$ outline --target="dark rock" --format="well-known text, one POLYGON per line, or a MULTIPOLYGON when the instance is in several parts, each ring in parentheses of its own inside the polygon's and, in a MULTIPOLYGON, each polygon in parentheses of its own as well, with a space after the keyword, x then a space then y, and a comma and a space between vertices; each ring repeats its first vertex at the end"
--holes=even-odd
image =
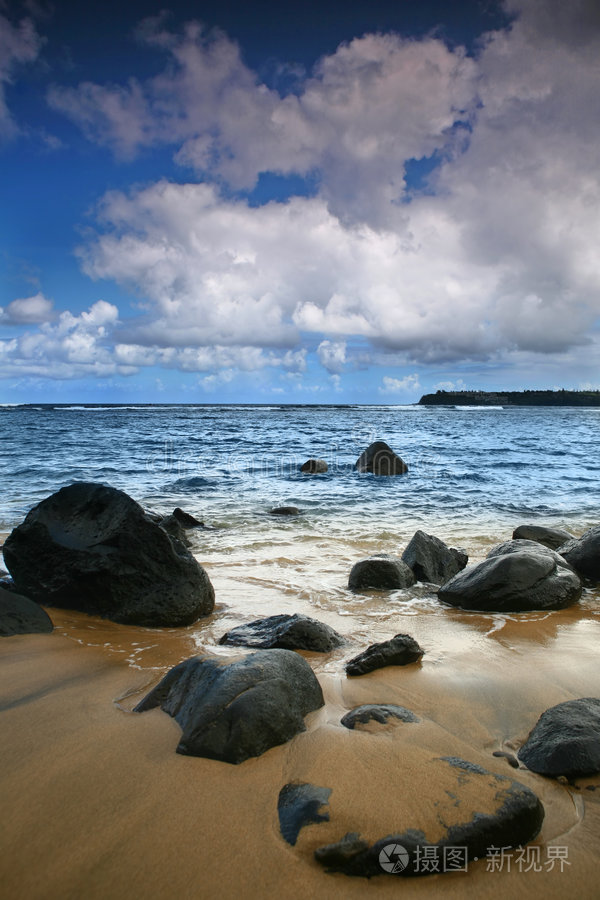
POLYGON ((547 776, 572 778, 600 773, 600 698, 582 698, 561 703, 546 710, 541 716, 518 753, 519 759, 532 771, 547 776))
POLYGON ((182 508, 176 507, 171 515, 186 529, 204 527, 204 523, 181 509, 182 508))
POLYGON ((329 813, 321 811, 323 806, 327 806, 331 792, 330 788, 320 787, 307 783, 288 783, 280 790, 278 801, 278 813, 281 833, 286 842, 293 846, 296 842, 301 829, 307 825, 329 821, 329 813))
POLYGON ((274 508, 269 511, 270 515, 283 516, 295 516, 299 515, 299 509, 293 506, 286 506, 274 508))
POLYGON ((326 473, 328 470, 328 465, 326 461, 319 459, 310 459, 301 465, 301 473, 318 474, 326 473))
POLYGON ((562 609, 575 603, 581 597, 581 583, 579 578, 557 553, 535 542, 518 540, 506 542, 492 549, 484 561, 458 574, 438 590, 438 598, 443 602, 468 610, 499 612, 515 612, 535 610, 562 609))
POLYGON ((415 576, 418 581, 441 585, 465 568, 468 561, 468 555, 462 550, 450 548, 438 538, 419 530, 414 535, 402 555, 402 559, 413 571, 415 576))
POLYGON ((303 717, 324 704, 321 688, 310 666, 299 654, 289 650, 275 649, 258 651, 243 658, 192 657, 172 669, 133 710, 140 712, 159 706, 176 720, 184 731, 176 751, 182 754, 209 758, 237 764, 251 757, 259 756, 271 747, 284 743, 305 729, 303 717))
POLYGON ((366 674, 376 669, 392 665, 403 666, 417 661, 423 656, 424 651, 412 637, 407 634, 399 634, 390 640, 369 646, 367 649, 346 663, 346 674, 352 676, 358 676, 366 674))
POLYGON ((573 538, 573 535, 562 529, 557 529, 533 524, 518 526, 513 532, 512 539, 523 539, 539 543, 553 550, 556 550, 567 541, 573 538))
POLYGON ((381 724, 387 724, 390 718, 409 723, 415 723, 420 721, 418 717, 411 711, 403 707, 391 704, 366 704, 354 708, 344 715, 341 720, 341 724, 349 729, 354 729, 356 725, 367 724, 374 722, 381 724))
POLYGON ((519 764, 518 759, 512 754, 506 751, 500 751, 494 751, 492 755, 495 757, 503 758, 506 759, 510 766, 514 768, 518 768, 519 764))
POLYGON ((379 476, 388 476, 404 474, 408 471, 408 466, 390 447, 385 441, 376 441, 369 446, 360 456, 355 464, 355 469, 360 472, 369 472, 379 476))
POLYGON ((293 650, 298 649, 317 652, 328 652, 341 646, 346 642, 334 629, 324 623, 303 615, 296 614, 292 615, 283 614, 272 616, 233 628, 220 639, 218 643, 263 648, 279 648, 293 650))
POLYGON ((581 576, 595 582, 600 581, 600 526, 595 526, 587 531, 579 538, 574 538, 568 541, 558 548, 558 552, 577 572, 581 576))
POLYGON ((412 569, 401 559, 385 555, 377 555, 357 562, 353 567, 349 575, 348 588, 353 591, 358 591, 367 589, 392 590, 407 588, 414 584, 416 579, 412 569))
POLYGON ((161 518, 158 524, 172 537, 181 542, 184 546, 189 547, 190 543, 185 529, 174 515, 172 515, 161 518))
POLYGON ((436 804, 438 811, 437 834, 441 825, 446 833, 438 840, 431 840, 423 831, 413 828, 385 836, 370 846, 358 833, 346 834, 339 842, 316 849, 315 859, 330 870, 352 876, 370 877, 387 873, 406 877, 453 871, 453 866, 443 865, 445 848, 465 848, 466 859, 459 859, 455 869, 465 868, 466 861, 485 857, 490 847, 511 848, 521 846, 534 839, 539 832, 544 818, 544 809, 536 795, 525 786, 503 775, 497 775, 466 761, 451 757, 435 761, 440 765, 450 766, 457 774, 436 804), (437 868, 423 864, 425 847, 430 858, 438 859, 437 868), (456 808, 463 810, 464 820, 447 826, 446 821, 456 820, 456 808))
POLYGON ((44 605, 74 609, 108 618, 119 623, 158 627, 185 626, 210 613, 214 605, 214 591, 207 574, 185 547, 149 518, 141 507, 125 493, 107 486, 91 483, 76 483, 58 491, 32 509, 22 524, 13 530, 4 544, 4 557, 17 591, 44 605))
POLYGON ((0 636, 10 636, 19 634, 40 633, 50 633, 53 629, 53 624, 49 616, 36 602, 13 591, 0 586, 0 636))

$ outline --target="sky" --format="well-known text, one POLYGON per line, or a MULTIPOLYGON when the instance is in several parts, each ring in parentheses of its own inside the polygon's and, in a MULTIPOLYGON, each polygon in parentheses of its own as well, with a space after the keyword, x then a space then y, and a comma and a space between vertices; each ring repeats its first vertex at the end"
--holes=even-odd
POLYGON ((94 4, 0 0, 0 402, 412 403, 429 390, 600 389, 600 3, 596 0, 372 0, 290 3, 186 0, 94 4))

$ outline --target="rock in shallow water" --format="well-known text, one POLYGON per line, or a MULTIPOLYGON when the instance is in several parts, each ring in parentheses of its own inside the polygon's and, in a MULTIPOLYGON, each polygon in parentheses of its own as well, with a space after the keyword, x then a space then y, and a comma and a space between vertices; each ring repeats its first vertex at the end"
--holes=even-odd
POLYGON ((159 706, 180 724, 183 734, 176 751, 183 754, 215 759, 234 764, 259 755, 272 747, 284 743, 305 729, 304 716, 322 706, 324 701, 320 685, 308 663, 298 654, 290 650, 275 649, 258 651, 243 658, 192 657, 173 668, 162 680, 134 709, 137 713, 159 706))
POLYGON ((438 598, 443 602, 468 610, 490 612, 516 612, 538 610, 562 609, 575 603, 581 597, 581 583, 579 578, 558 554, 539 544, 524 540, 508 541, 492 549, 485 560, 461 572, 439 589, 438 598))
POLYGON ((281 835, 291 846, 295 845, 300 831, 306 825, 329 821, 329 812, 323 812, 322 808, 327 805, 331 794, 330 788, 316 786, 308 783, 288 783, 281 789, 278 800, 278 811, 281 835))
POLYGON ((261 619, 236 627, 222 636, 218 643, 261 648, 279 648, 293 650, 298 649, 317 652, 329 652, 343 645, 346 641, 335 630, 326 624, 306 616, 297 614, 291 615, 282 614, 261 619))
POLYGON ((285 506, 271 509, 269 512, 270 515, 279 516, 296 516, 300 514, 299 508, 292 506, 285 506))
POLYGON ((556 777, 561 775, 570 778, 592 775, 600 773, 600 698, 582 698, 564 702, 548 709, 541 716, 518 753, 518 758, 531 770, 539 774, 556 777))
POLYGON ((22 524, 12 531, 4 545, 4 557, 17 591, 44 605, 74 609, 108 618, 120 623, 156 627, 171 627, 188 625, 211 612, 214 606, 214 590, 206 573, 186 548, 152 520, 136 502, 125 493, 104 485, 92 483, 75 483, 58 491, 32 509, 22 524))
MULTIPOLYGON (((432 760, 432 782, 446 785, 435 805, 437 813, 436 833, 443 827, 443 836, 429 839, 428 834, 417 828, 408 828, 381 838, 371 845, 356 832, 348 833, 337 842, 315 850, 315 858, 330 871, 339 872, 352 876, 370 877, 387 873, 406 876, 426 875, 454 871, 447 863, 454 857, 443 855, 455 848, 465 848, 465 857, 456 858, 455 870, 466 865, 467 860, 484 857, 490 847, 516 847, 533 840, 539 832, 544 816, 543 806, 535 794, 523 785, 505 776, 493 774, 479 766, 454 757, 432 760)), ((335 823, 335 808, 331 819, 335 823)))
POLYGON ((588 530, 579 538, 573 538, 559 547, 558 552, 581 576, 595 582, 600 581, 600 525, 588 530))
POLYGON ((309 474, 325 474, 328 470, 328 465, 326 461, 321 459, 309 459, 301 465, 301 472, 309 474))
POLYGON ((532 524, 519 526, 513 531, 512 539, 522 539, 537 542, 553 550, 557 550, 560 546, 573 537, 570 533, 562 529, 557 529, 539 525, 532 524))
POLYGON ((412 570, 418 581, 441 585, 465 568, 468 561, 468 555, 463 551, 449 547, 439 539, 422 531, 418 530, 414 535, 402 555, 402 559, 412 570))
POLYGON ((385 441, 376 441, 370 445, 359 457, 355 464, 355 469, 360 472, 364 472, 371 473, 378 476, 392 476, 404 474, 408 471, 408 466, 391 448, 385 441))
POLYGON ((45 611, 34 601, 11 590, 6 590, 0 587, 0 636, 10 636, 19 634, 40 633, 50 633, 53 629, 53 623, 45 611))
POLYGON ((373 589, 380 590, 394 590, 408 588, 417 581, 411 568, 401 559, 382 554, 373 556, 358 562, 354 565, 349 575, 348 588, 353 591, 373 589))
POLYGON ((416 723, 420 721, 416 715, 409 710, 403 707, 391 704, 364 704, 353 709, 344 715, 340 721, 342 725, 349 729, 353 729, 357 726, 375 723, 385 725, 391 720, 395 720, 407 723, 416 723))
POLYGON ((358 676, 366 674, 376 669, 392 665, 403 666, 418 661, 425 652, 409 634, 399 634, 390 640, 372 645, 360 654, 347 662, 345 668, 348 676, 358 676))

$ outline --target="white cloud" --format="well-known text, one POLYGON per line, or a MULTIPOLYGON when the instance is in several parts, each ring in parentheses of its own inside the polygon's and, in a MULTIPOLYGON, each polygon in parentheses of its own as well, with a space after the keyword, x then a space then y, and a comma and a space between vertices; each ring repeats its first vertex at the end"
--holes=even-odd
POLYGON ((17 134, 19 129, 9 109, 6 97, 6 86, 12 84, 14 80, 19 67, 34 62, 38 55, 43 41, 37 33, 33 21, 27 17, 14 26, 7 17, 0 12, 0 140, 10 138, 17 134))
POLYGON ((39 291, 37 294, 30 297, 16 299, 11 302, 4 308, 0 307, 0 324, 34 324, 49 321, 54 317, 52 301, 47 298, 39 291))
POLYGON ((317 349, 317 356, 322 366, 332 375, 338 375, 342 372, 347 361, 346 352, 346 342, 334 342, 327 340, 323 340, 319 345, 317 349))
POLYGON ((389 395, 398 394, 416 394, 421 392, 421 387, 418 374, 410 374, 400 379, 387 376, 383 376, 382 383, 378 390, 380 394, 385 394, 389 395))

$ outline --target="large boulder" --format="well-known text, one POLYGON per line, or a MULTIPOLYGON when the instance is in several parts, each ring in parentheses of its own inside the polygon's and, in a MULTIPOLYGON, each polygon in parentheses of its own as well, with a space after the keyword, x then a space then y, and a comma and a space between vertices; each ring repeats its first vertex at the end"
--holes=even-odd
POLYGON ((219 643, 260 648, 279 648, 293 650, 304 650, 318 652, 329 652, 343 645, 346 641, 335 630, 326 624, 301 614, 280 614, 257 620, 234 628, 221 637, 219 643))
MULTIPOLYGON (((492 773, 477 765, 455 757, 430 760, 429 767, 431 784, 436 785, 440 793, 435 802, 434 830, 429 834, 405 821, 401 829, 370 844, 356 832, 348 833, 337 842, 319 848, 314 852, 315 859, 329 870, 352 876, 368 877, 385 874, 416 876, 466 870, 468 861, 485 857, 491 847, 513 848, 526 844, 538 835, 544 816, 544 809, 538 797, 524 785, 505 776, 492 773)), ((388 789, 393 790, 395 780, 392 775, 388 789)), ((372 824, 368 823, 368 830, 372 832, 372 824)))
POLYGON ((384 590, 394 590, 408 588, 416 582, 416 578, 411 568, 403 560, 383 554, 367 558, 356 563, 349 574, 348 588, 353 591, 358 591, 371 589, 384 590))
POLYGON ((309 474, 322 474, 328 472, 328 465, 326 461, 321 459, 309 459, 301 465, 301 472, 309 474))
POLYGON ((188 659, 170 670, 162 680, 134 709, 137 713, 159 706, 179 723, 183 733, 177 748, 178 753, 215 759, 235 764, 260 755, 272 747, 284 743, 305 729, 304 716, 322 706, 324 701, 320 685, 308 663, 298 654, 290 650, 275 649, 258 651, 243 658, 201 656, 188 659))
POLYGON ((557 553, 537 543, 518 540, 506 542, 493 549, 485 560, 459 573, 438 590, 438 598, 445 603, 468 610, 488 612, 514 612, 568 608, 581 597, 581 583, 579 578, 557 553))
POLYGON ((391 448, 385 441, 376 441, 369 446, 359 457, 355 464, 355 469, 360 472, 365 472, 372 473, 379 476, 388 476, 404 474, 408 471, 408 466, 391 448))
POLYGON ((558 553, 577 571, 580 576, 595 582, 600 581, 600 526, 595 526, 587 531, 579 538, 574 538, 566 542, 558 548, 558 553))
POLYGON ((19 634, 38 633, 50 633, 53 629, 53 624, 49 616, 36 602, 13 591, 0 587, 0 636, 10 636, 19 634))
POLYGON ((358 676, 366 674, 376 669, 392 665, 397 666, 403 666, 417 661, 423 656, 424 651, 414 639, 409 634, 397 634, 393 639, 372 645, 364 651, 347 662, 345 668, 348 676, 358 676))
POLYGON ((526 524, 517 527, 513 532, 512 539, 523 539, 537 542, 553 550, 556 550, 567 541, 573 538, 573 535, 562 529, 551 528, 546 526, 531 524, 526 524))
POLYGON ((600 698, 582 698, 564 702, 550 708, 543 713, 526 740, 518 752, 519 759, 532 771, 547 776, 564 776, 568 778, 594 775, 600 773, 600 698))
POLYGON ((468 561, 468 555, 462 550, 450 548, 438 538, 419 530, 414 535, 402 555, 402 559, 412 570, 418 581, 441 585, 465 568, 468 561))
POLYGON ((155 627, 185 626, 210 613, 214 606, 214 590, 206 573, 183 544, 171 536, 151 519, 137 503, 124 492, 104 485, 92 483, 75 483, 58 491, 32 509, 22 524, 13 530, 4 544, 4 557, 17 591, 44 605, 75 609, 121 623, 155 627))

